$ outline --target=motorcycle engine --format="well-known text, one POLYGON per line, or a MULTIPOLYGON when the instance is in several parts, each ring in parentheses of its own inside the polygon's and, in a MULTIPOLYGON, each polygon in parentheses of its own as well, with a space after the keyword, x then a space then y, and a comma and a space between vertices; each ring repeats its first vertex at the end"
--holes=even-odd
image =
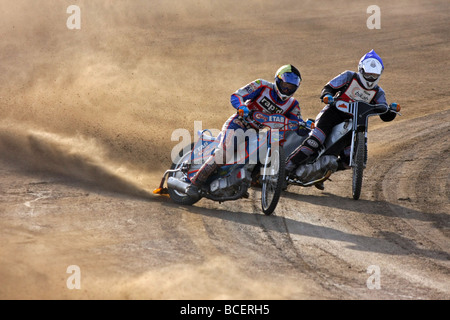
POLYGON ((210 187, 210 193, 216 196, 224 197, 233 195, 234 193, 238 191, 240 186, 245 182, 249 184, 251 181, 251 172, 243 168, 233 170, 230 174, 224 177, 215 180, 211 182, 210 187))

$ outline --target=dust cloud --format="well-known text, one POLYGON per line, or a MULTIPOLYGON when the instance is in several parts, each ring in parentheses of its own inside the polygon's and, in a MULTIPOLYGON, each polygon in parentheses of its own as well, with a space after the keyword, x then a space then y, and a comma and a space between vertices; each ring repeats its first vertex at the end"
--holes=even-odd
POLYGON ((2 158, 26 165, 32 169, 54 171, 106 185, 114 178, 119 185, 135 186, 136 191, 146 187, 133 177, 149 178, 151 172, 167 168, 170 164, 170 152, 175 143, 170 140, 171 132, 180 127, 189 129, 194 119, 201 119, 201 115, 188 113, 198 108, 191 94, 199 96, 205 88, 199 88, 200 73, 194 71, 203 65, 199 54, 181 51, 180 44, 191 51, 198 46, 184 39, 194 36, 201 17, 207 12, 216 12, 209 20, 219 15, 208 0, 198 4, 197 8, 185 2, 151 1, 75 1, 81 12, 81 30, 69 30, 65 23, 70 16, 65 10, 74 1, 38 1, 2 1, 0 23, 2 41, 0 47, 0 152, 2 158), (200 57, 191 63, 177 61, 180 55, 190 55, 200 57), (191 30, 182 29, 179 24, 194 21, 190 25, 191 30))
POLYGON ((147 197, 151 194, 145 188, 152 183, 150 179, 151 175, 147 175, 140 170, 131 168, 133 166, 110 161, 103 147, 97 143, 95 138, 88 138, 80 135, 69 137, 29 128, 20 128, 18 124, 9 126, 0 126, 0 145, 5 158, 20 164, 30 170, 38 170, 61 174, 106 187, 113 191, 147 197))
MULTIPOLYGON (((366 28, 366 4, 346 3, 334 9, 335 19, 324 19, 323 6, 315 1, 284 1, 282 6, 274 2, 248 1, 244 2, 199 0, 105 1, 49 1, 5 0, 0 3, 0 158, 31 165, 36 169, 43 168, 101 182, 104 171, 113 176, 119 167, 149 179, 151 174, 168 168, 171 163, 171 150, 180 142, 171 140, 171 132, 179 128, 187 129, 193 135, 193 121, 202 121, 203 128, 221 128, 223 122, 233 111, 229 103, 230 96, 236 89, 258 78, 270 80, 280 65, 292 63, 301 70, 304 80, 298 94, 304 118, 314 117, 322 107, 318 99, 322 87, 329 79, 345 69, 355 69, 359 57, 378 43, 377 52, 385 58, 387 66, 385 88, 397 101, 407 97, 398 71, 390 71, 395 59, 391 54, 389 41, 384 41, 385 34, 372 32, 366 28), (349 32, 340 32, 340 39, 332 38, 327 30, 339 30, 345 22, 340 18, 350 7, 361 14, 353 17, 355 27, 349 32), (74 4, 80 7, 81 29, 67 29, 67 8, 74 4), (337 42, 351 44, 333 52, 323 49, 329 46, 336 46, 337 42), (73 144, 77 147, 77 161, 69 161, 66 152, 73 151, 73 144), (91 163, 94 156, 97 169, 107 163, 109 167, 104 170, 92 170, 92 166, 80 163, 91 163), (358 46, 354 46, 354 32, 359 32, 358 46)), ((403 14, 401 2, 390 9, 394 17, 383 21, 385 30, 404 30, 402 25, 395 25, 395 15, 403 14)), ((406 44, 397 48, 398 52, 410 52, 406 44)), ((440 94, 447 89, 440 87, 434 93, 440 94)), ((430 32, 445 24, 440 21, 430 32)), ((439 41, 435 36, 428 36, 429 41, 439 41)), ((142 183, 135 182, 135 187, 142 188, 142 183)))
MULTIPOLYGON (((190 1, 43 1, 8 1, 0 3, 0 32, 2 40, 0 47, 0 151, 2 157, 38 170, 44 169, 91 181, 107 186, 112 184, 101 182, 116 176, 117 180, 138 189, 146 188, 134 176, 150 179, 151 173, 169 168, 171 150, 179 141, 171 141, 171 133, 178 128, 185 128, 193 134, 193 121, 203 121, 205 128, 219 128, 232 110, 229 104, 229 96, 238 87, 255 79, 257 74, 243 77, 238 70, 244 64, 238 60, 240 49, 258 28, 254 20, 266 13, 261 4, 254 3, 244 4, 237 10, 232 2, 190 1), (66 9, 74 3, 80 7, 81 29, 70 30, 66 24, 71 14, 66 9), (229 26, 230 19, 239 12, 250 8, 256 13, 252 18, 241 19, 240 25, 229 26), (124 172, 135 172, 132 177, 124 172)), ((275 70, 276 65, 266 69, 275 70)), ((268 54, 266 61, 273 58, 268 54)))

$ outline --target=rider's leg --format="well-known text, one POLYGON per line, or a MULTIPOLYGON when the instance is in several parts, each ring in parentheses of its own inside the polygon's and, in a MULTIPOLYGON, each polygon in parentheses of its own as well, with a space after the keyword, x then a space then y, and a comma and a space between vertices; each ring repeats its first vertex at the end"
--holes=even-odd
POLYGON ((221 135, 221 139, 219 144, 214 152, 205 162, 197 172, 191 179, 191 185, 188 187, 187 194, 192 196, 198 194, 199 190, 205 183, 211 174, 216 170, 225 164, 227 159, 227 150, 233 153, 234 149, 233 143, 234 137, 234 133, 236 129, 246 130, 242 126, 242 122, 239 121, 237 115, 232 115, 224 124, 222 128, 221 135))
MULTIPOLYGON (((200 168, 190 180, 191 184, 186 191, 189 196, 195 196, 199 194, 199 189, 203 186, 210 175, 217 169, 221 166, 219 163, 224 163, 220 161, 216 161, 216 153, 219 153, 217 148, 216 150, 212 155, 208 157, 204 163, 200 168)), ((220 147, 223 144, 219 144, 220 147)))
POLYGON ((186 193, 190 196, 196 196, 199 194, 199 190, 204 184, 208 178, 214 171, 220 167, 220 165, 216 163, 215 156, 214 154, 209 157, 197 172, 191 180, 191 185, 187 188, 186 193))
POLYGON ((292 172, 315 152, 319 149, 335 125, 347 119, 351 116, 341 111, 337 110, 335 106, 326 105, 315 119, 315 129, 311 132, 309 137, 287 157, 286 168, 288 174, 292 173, 292 172))
POLYGON ((288 157, 286 163, 286 170, 289 175, 300 165, 311 156, 316 153, 317 153, 321 146, 322 146, 326 136, 320 128, 316 127, 311 133, 308 138, 305 139, 302 144, 293 151, 288 157))
POLYGON ((197 186, 198 187, 204 184, 208 178, 216 169, 220 167, 220 165, 216 163, 215 155, 211 155, 205 162, 197 172, 191 179, 192 184, 197 186))

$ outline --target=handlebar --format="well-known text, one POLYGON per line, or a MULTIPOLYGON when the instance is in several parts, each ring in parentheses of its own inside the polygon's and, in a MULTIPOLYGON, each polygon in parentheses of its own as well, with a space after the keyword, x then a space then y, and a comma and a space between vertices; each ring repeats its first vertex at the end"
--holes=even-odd
POLYGON ((376 110, 385 111, 382 113, 392 112, 401 115, 400 111, 401 109, 401 108, 400 104, 396 103, 392 103, 386 107, 387 106, 383 104, 379 104, 373 105, 376 110))
POLYGON ((238 108, 237 113, 239 117, 239 120, 244 121, 242 122, 247 123, 251 122, 247 120, 250 119, 248 118, 253 119, 253 112, 254 114, 255 110, 249 110, 249 112, 247 116, 244 115, 244 110, 238 108))
POLYGON ((315 123, 313 119, 309 119, 306 121, 301 120, 297 121, 290 119, 284 115, 280 114, 266 114, 257 110, 250 110, 248 115, 244 116, 244 111, 240 109, 236 112, 239 116, 239 120, 246 124, 253 124, 259 127, 264 125, 266 126, 273 127, 270 125, 266 125, 260 121, 256 121, 253 116, 257 112, 263 115, 269 119, 272 117, 276 118, 281 116, 286 120, 280 123, 278 119, 276 120, 269 120, 269 122, 273 124, 274 122, 279 123, 283 126, 285 126, 289 131, 293 130, 304 129, 313 130, 315 127, 315 123), (287 123, 286 121, 287 118, 287 123))
POLYGON ((400 104, 396 103, 391 103, 390 105, 382 104, 369 104, 365 102, 361 101, 350 102, 346 102, 342 100, 335 100, 329 105, 337 106, 337 102, 338 104, 339 102, 344 103, 348 105, 356 103, 363 104, 369 106, 371 106, 373 111, 374 110, 380 114, 390 112, 397 113, 395 114, 401 115, 400 110, 402 109, 401 108, 400 104))
MULTIPOLYGON (((285 131, 294 131, 300 129, 306 129, 312 131, 315 127, 315 122, 311 118, 306 121, 301 120, 297 122, 288 118, 281 114, 266 114, 257 110, 250 110, 247 116, 244 115, 244 110, 238 109, 237 113, 239 116, 239 120, 246 124, 252 124, 257 127, 261 128, 264 126, 274 128, 284 128, 285 131), (258 114, 258 120, 253 119, 256 111, 258 114), (280 117, 283 117, 280 122, 280 117)), ((367 116, 378 114, 383 114, 388 112, 392 112, 400 115, 401 106, 397 103, 391 103, 390 105, 382 104, 370 104, 361 101, 349 104, 361 104, 358 109, 359 114, 367 116)), ((336 104, 339 100, 332 103, 336 104)))
POLYGON ((300 120, 299 122, 299 126, 302 127, 307 128, 305 129, 313 130, 315 127, 315 121, 311 119, 309 119, 306 121, 300 120))

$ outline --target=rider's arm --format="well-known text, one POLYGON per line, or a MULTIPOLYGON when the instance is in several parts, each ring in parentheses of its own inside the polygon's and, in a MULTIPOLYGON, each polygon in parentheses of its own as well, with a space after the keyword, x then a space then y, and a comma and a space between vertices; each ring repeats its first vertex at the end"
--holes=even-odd
POLYGON ((324 87, 321 93, 320 98, 322 100, 324 96, 328 94, 334 97, 339 91, 344 91, 345 87, 348 86, 354 74, 354 72, 350 71, 345 71, 328 82, 324 87))
POLYGON ((239 89, 231 95, 231 103, 234 108, 238 109, 242 106, 244 106, 246 101, 257 97, 263 88, 264 82, 264 80, 259 79, 254 81, 239 89))
MULTIPOLYGON (((287 114, 286 115, 289 119, 294 120, 300 122, 304 122, 304 120, 302 119, 300 107, 298 101, 296 100, 293 104, 291 108, 289 109, 287 114)), ((298 131, 297 129, 297 134, 301 136, 307 135, 309 132, 309 130, 308 130, 303 127, 299 127, 298 131)))
MULTIPOLYGON (((378 87, 378 91, 373 100, 372 99, 372 103, 377 104, 382 104, 386 106, 388 106, 386 99, 384 90, 380 87, 378 87)), ((386 113, 380 115, 380 119, 383 121, 388 122, 394 120, 396 116, 396 113, 390 111, 386 113)))
POLYGON ((285 115, 290 119, 298 121, 302 121, 301 111, 297 100, 295 100, 290 108, 288 109, 286 114, 285 115))

